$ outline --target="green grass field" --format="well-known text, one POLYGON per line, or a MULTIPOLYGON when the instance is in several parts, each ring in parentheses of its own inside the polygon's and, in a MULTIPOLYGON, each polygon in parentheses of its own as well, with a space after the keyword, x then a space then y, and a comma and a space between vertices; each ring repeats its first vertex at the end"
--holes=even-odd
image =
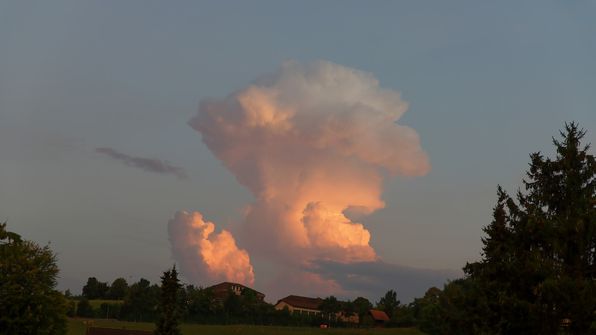
MULTIPOLYGON (((213 325, 205 325, 183 324, 181 327, 183 335, 212 335, 297 335, 318 334, 373 335, 424 335, 424 333, 412 328, 365 329, 348 329, 344 328, 328 329, 323 329, 303 327, 254 326, 250 325, 231 325, 227 326, 213 325)), ((96 320, 90 320, 94 326, 98 327, 135 329, 142 330, 153 330, 155 324, 149 323, 124 322, 120 321, 95 319, 96 320)), ((79 319, 69 319, 69 328, 68 335, 84 335, 86 327, 83 320, 79 319)))

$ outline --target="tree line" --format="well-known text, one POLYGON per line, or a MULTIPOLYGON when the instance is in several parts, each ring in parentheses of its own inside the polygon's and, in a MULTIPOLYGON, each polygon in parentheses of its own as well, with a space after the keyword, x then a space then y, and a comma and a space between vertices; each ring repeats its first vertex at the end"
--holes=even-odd
MULTIPOLYGON (((353 300, 342 301, 333 296, 322 299, 320 315, 307 315, 293 314, 286 310, 276 310, 272 304, 259 300, 253 290, 245 290, 239 295, 231 293, 223 300, 216 297, 211 289, 181 283, 177 289, 176 307, 179 317, 183 322, 207 324, 248 324, 302 326, 316 326, 325 323, 335 326, 355 326, 344 321, 340 316, 347 318, 358 315, 361 325, 372 325, 373 321, 368 316, 369 310, 375 307, 386 312, 391 318, 399 308, 404 308, 397 299, 397 292, 391 289, 374 305, 367 298, 359 297, 353 300)), ((84 285, 80 296, 72 296, 69 291, 65 294, 70 298, 69 317, 112 318, 128 321, 138 321, 153 322, 159 317, 160 287, 142 278, 130 286, 124 278, 117 278, 110 285, 91 276, 84 285), (93 300, 101 300, 99 304, 92 305, 93 300)))
POLYGON ((497 202, 493 210, 493 219, 484 229, 482 259, 464 266, 465 277, 446 284, 442 290, 433 287, 421 298, 411 304, 411 321, 430 334, 596 334, 596 159, 589 152, 590 146, 580 143, 587 132, 571 122, 560 133, 560 139, 553 138, 555 157, 550 159, 539 152, 531 154, 529 167, 521 189, 512 197, 499 186, 497 190, 497 202))
MULTIPOLYGON (((596 160, 589 150, 591 146, 580 143, 586 134, 576 123, 566 124, 559 139, 553 139, 555 158, 547 158, 540 152, 531 154, 529 167, 521 189, 513 197, 499 187, 491 221, 484 229, 482 256, 480 260, 465 265, 463 278, 446 283, 442 289, 432 287, 421 297, 408 304, 401 304, 394 289, 389 291, 375 304, 377 308, 385 311, 390 318, 389 326, 416 326, 430 335, 439 334, 596 334, 596 160)), ((362 296, 352 301, 340 301, 332 296, 325 298, 321 304, 322 314, 317 316, 291 315, 288 310, 275 310, 273 306, 259 300, 248 290, 239 296, 231 294, 223 301, 216 300, 211 289, 179 284, 175 269, 164 272, 161 285, 151 284, 146 278, 130 284, 120 277, 109 284, 90 277, 80 297, 56 291, 57 264, 55 255, 48 246, 41 246, 7 230, 5 222, 0 227, 0 333, 15 334, 64 334, 66 330, 66 316, 107 317, 133 321, 155 321, 162 334, 176 334, 177 321, 226 324, 235 323, 288 325, 316 325, 326 321, 338 326, 346 325, 336 316, 359 314, 362 325, 367 323, 366 312, 373 304, 362 296), (91 301, 106 299, 99 307, 93 307, 91 301)))

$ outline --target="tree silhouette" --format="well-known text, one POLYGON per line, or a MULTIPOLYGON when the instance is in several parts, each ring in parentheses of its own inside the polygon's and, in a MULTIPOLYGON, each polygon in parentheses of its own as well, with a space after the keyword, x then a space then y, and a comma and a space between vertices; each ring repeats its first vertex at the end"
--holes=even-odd
POLYGON ((389 290, 380 300, 377 304, 377 308, 383 310, 391 319, 394 315, 395 311, 399 306, 400 302, 397 298, 397 293, 393 290, 389 290))
POLYGON ((128 285, 127 281, 123 278, 116 278, 112 283, 109 289, 107 294, 110 299, 123 299, 125 296, 128 290, 128 285))
POLYGON ((332 296, 329 296, 322 301, 319 307, 322 313, 327 319, 331 321, 335 321, 337 317, 337 315, 341 310, 342 307, 340 302, 338 301, 336 297, 332 296))
POLYGON ((170 270, 166 271, 161 277, 162 282, 161 289, 161 294, 159 306, 159 318, 156 324, 155 335, 180 335, 181 333, 179 327, 179 317, 178 294, 181 286, 178 279, 175 266, 170 270))
POLYGON ((48 246, 42 247, 33 242, 24 240, 17 234, 6 230, 6 223, 0 223, 0 332, 4 334, 64 334, 66 330, 66 300, 62 294, 55 289, 58 270, 55 256, 48 246))
POLYGON ((589 145, 581 146, 581 140, 587 134, 574 123, 566 124, 560 140, 552 139, 556 149, 556 158, 545 158, 540 152, 531 154, 530 168, 524 181, 524 190, 518 192, 515 200, 499 187, 497 204, 493 212, 493 221, 484 229, 486 236, 483 240, 483 260, 468 265, 463 270, 478 286, 486 298, 489 312, 486 316, 487 328, 499 333, 556 334, 564 327, 572 334, 588 334, 595 319, 596 303, 596 167, 594 156, 588 153, 589 145))
POLYGON ((108 292, 109 287, 108 287, 107 283, 98 281, 96 277, 89 277, 86 284, 82 289, 82 295, 88 299, 92 300, 95 299, 102 299, 107 298, 106 296, 108 292))
POLYGON ((369 314, 369 310, 373 307, 371 302, 367 299, 363 297, 357 297, 353 302, 354 305, 359 318, 359 322, 363 324, 364 317, 369 314))

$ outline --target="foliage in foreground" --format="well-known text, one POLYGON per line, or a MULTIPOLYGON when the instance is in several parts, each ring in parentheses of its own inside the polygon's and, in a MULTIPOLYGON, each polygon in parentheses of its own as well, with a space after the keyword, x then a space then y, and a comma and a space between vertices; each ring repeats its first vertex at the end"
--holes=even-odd
MULTIPOLYGON (((554 140, 557 155, 553 160, 538 153, 532 154, 527 179, 523 181, 524 189, 512 197, 499 187, 497 204, 494 208, 492 222, 484 228, 486 236, 483 240, 483 256, 480 261, 466 265, 464 278, 447 283, 443 289, 430 288, 423 297, 408 305, 401 305, 394 291, 389 291, 376 305, 391 317, 390 326, 417 326, 430 334, 596 334, 596 163, 587 146, 582 146, 581 141, 585 134, 574 122, 565 127, 561 140, 554 140)), ((323 319, 290 314, 287 310, 277 311, 270 305, 259 301, 249 292, 240 296, 231 295, 223 302, 215 300, 210 290, 189 285, 179 290, 180 316, 186 322, 220 324, 273 324, 287 326, 317 325, 323 319)), ((84 295, 97 297, 124 296, 124 304, 118 304, 120 318, 127 320, 156 320, 160 288, 143 279, 129 287, 123 279, 111 286, 90 278, 84 295)), ((336 313, 347 315, 357 314, 362 318, 372 305, 366 298, 359 298, 352 302, 341 302, 329 296, 322 307, 326 321, 331 321, 336 313)), ((284 328, 249 326, 182 326, 183 334, 191 327, 216 329, 223 334, 230 329, 236 329, 234 333, 267 333, 260 330, 283 329, 275 333, 282 334, 295 328, 284 328)), ((327 331, 302 328, 294 332, 308 333, 313 331, 331 334, 335 329, 327 331)), ((405 334, 395 330, 375 330, 370 333, 405 334)), ((359 334, 362 330, 342 329, 341 334, 359 334)), ((85 313, 86 303, 82 302, 81 313, 85 313)))
POLYGON ((483 260, 466 266, 465 271, 485 302, 482 307, 486 312, 485 329, 498 333, 557 334, 563 325, 570 334, 588 334, 595 319, 596 307, 596 160, 588 152, 589 146, 582 146, 581 140, 586 134, 573 123, 567 125, 560 141, 553 140, 557 154, 555 159, 546 158, 540 153, 531 154, 530 168, 524 181, 525 192, 518 192, 516 201, 499 187, 497 204, 494 209, 493 222, 484 229, 487 237, 483 239, 483 260))
POLYGON ((181 286, 178 279, 177 272, 174 266, 171 270, 165 271, 161 278, 162 282, 161 289, 161 294, 159 308, 159 317, 156 323, 155 335, 180 335, 179 322, 179 308, 178 293, 181 286))
POLYGON ((6 230, 6 224, 0 224, 0 333, 7 334, 64 334, 66 330, 66 300, 62 294, 55 289, 58 270, 55 256, 48 246, 42 247, 33 242, 24 240, 17 234, 6 230))
POLYGON ((467 277, 446 284, 444 290, 432 289, 411 305, 413 314, 422 329, 430 334, 596 334, 596 163, 593 155, 589 154, 589 146, 581 146, 581 140, 585 134, 575 123, 567 124, 560 141, 554 140, 556 159, 550 159, 537 152, 531 155, 530 168, 524 181, 524 191, 518 191, 515 200, 499 187, 498 200, 493 213, 493 221, 484 228, 486 236, 483 240, 483 257, 481 261, 469 264, 464 269, 467 277))

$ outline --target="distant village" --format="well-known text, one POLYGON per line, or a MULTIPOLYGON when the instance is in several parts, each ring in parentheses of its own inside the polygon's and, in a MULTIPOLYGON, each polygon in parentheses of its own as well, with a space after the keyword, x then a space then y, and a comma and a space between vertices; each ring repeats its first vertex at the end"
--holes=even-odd
MULTIPOLYGON (((325 300, 319 297, 315 298, 295 295, 290 295, 277 301, 274 305, 275 310, 286 310, 293 315, 314 316, 320 316, 323 312, 321 306, 325 300)), ((223 282, 207 288, 211 290, 217 300, 224 301, 232 294, 239 296, 249 291, 257 297, 260 301, 264 301, 265 295, 262 293, 238 283, 227 282, 223 282)), ((384 311, 370 308, 366 317, 369 317, 375 326, 383 327, 390 319, 384 311)), ((360 324, 360 316, 354 312, 349 315, 341 310, 335 313, 335 318, 344 323, 360 324)))
MULTIPOLYGON (((323 327, 389 327, 396 326, 396 312, 400 306, 393 290, 388 291, 393 294, 393 298, 388 300, 383 296, 374 309, 372 304, 367 298, 359 297, 352 301, 341 301, 332 296, 323 298, 289 295, 272 304, 265 301, 265 294, 239 283, 229 282, 223 282, 209 287, 197 287, 193 285, 180 284, 177 302, 180 318, 185 322, 201 324, 244 324, 323 327)), ((98 280, 91 276, 83 287, 81 296, 74 296, 68 291, 64 293, 69 300, 68 316, 84 318, 113 319, 129 321, 154 322, 158 314, 158 305, 160 297, 160 286, 143 279, 129 285, 124 278, 117 278, 110 284, 98 280)))

